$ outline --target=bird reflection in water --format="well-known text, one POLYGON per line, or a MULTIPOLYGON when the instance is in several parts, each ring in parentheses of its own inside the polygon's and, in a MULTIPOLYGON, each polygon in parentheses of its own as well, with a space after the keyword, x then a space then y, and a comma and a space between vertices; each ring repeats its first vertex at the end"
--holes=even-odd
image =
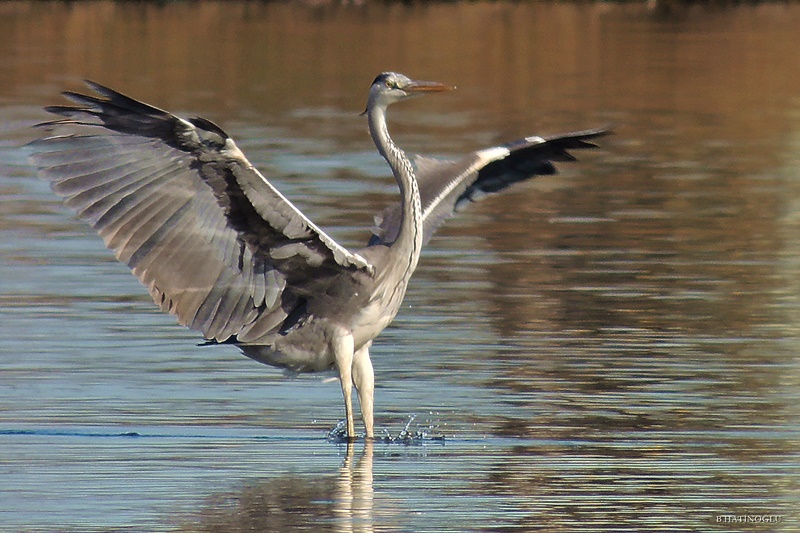
POLYGON ((347 442, 345 458, 336 475, 318 476, 287 474, 273 479, 248 481, 239 491, 213 494, 194 518, 190 518, 181 525, 179 531, 202 533, 219 532, 233 533, 257 531, 261 532, 312 531, 346 533, 367 533, 373 531, 373 442, 365 440, 361 454, 357 454, 358 443, 347 442))
POLYGON ((335 495, 334 506, 334 512, 338 519, 335 531, 348 532, 373 532, 373 441, 366 439, 362 455, 354 463, 354 446, 353 442, 348 442, 345 461, 340 469, 336 484, 337 491, 335 495))

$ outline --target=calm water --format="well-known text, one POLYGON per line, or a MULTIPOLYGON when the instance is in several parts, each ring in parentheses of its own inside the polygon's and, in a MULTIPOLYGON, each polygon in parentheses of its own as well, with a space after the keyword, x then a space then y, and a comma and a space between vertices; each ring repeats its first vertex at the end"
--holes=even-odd
POLYGON ((800 35, 800 6, 793 4, 653 10, 639 5, 460 3, 424 6, 306 7, 281 4, 187 3, 167 4, 0 3, 0 421, 0 530, 5 531, 728 531, 797 531, 800 527, 800 35), (388 68, 457 85, 460 91, 397 106, 390 117, 392 133, 406 149, 448 156, 524 135, 615 124, 616 135, 560 174, 483 203, 449 224, 429 245, 399 317, 374 346, 378 431, 396 436, 405 426, 446 436, 413 446, 357 443, 352 450, 325 440, 343 414, 338 384, 316 376, 291 379, 226 347, 198 348, 199 337, 157 312, 141 286, 34 176, 21 146, 36 135, 29 126, 46 118, 40 106, 59 102, 58 92, 91 78, 165 108, 215 120, 233 135, 251 159, 310 216, 348 246, 364 243, 372 215, 397 194, 358 117, 374 74, 388 68))

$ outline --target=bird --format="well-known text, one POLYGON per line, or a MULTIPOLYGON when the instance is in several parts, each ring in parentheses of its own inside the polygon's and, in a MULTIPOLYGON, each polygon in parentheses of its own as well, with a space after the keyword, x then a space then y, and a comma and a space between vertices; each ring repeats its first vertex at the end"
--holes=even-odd
POLYGON ((546 137, 530 136, 449 159, 405 153, 390 137, 387 124, 387 107, 415 96, 450 91, 456 87, 442 83, 416 80, 396 72, 383 72, 372 81, 364 113, 374 145, 389 165, 401 196, 380 213, 366 245, 353 251, 342 246, 311 221, 252 164, 223 129, 203 117, 183 118, 86 79, 91 94, 63 91, 70 104, 46 106, 44 110, 57 116, 39 124, 45 133, 30 143, 30 157, 39 174, 76 214, 94 228, 118 260, 129 267, 161 310, 175 315, 178 323, 201 333, 207 344, 233 344, 253 360, 294 372, 335 371, 341 383, 348 441, 357 439, 353 410, 353 386, 358 396, 365 439, 374 439, 374 371, 369 352, 374 339, 390 324, 398 312, 423 247, 444 221, 470 204, 535 176, 556 174, 555 162, 576 160, 568 150, 597 147, 593 140, 610 132, 606 127, 546 137))

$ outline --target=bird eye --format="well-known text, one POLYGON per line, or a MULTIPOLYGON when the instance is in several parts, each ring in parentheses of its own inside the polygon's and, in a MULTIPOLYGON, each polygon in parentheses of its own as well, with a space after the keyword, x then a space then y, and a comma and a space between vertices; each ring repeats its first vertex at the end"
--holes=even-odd
POLYGON ((392 80, 386 80, 385 84, 387 88, 392 89, 397 89, 398 87, 398 83, 392 80))

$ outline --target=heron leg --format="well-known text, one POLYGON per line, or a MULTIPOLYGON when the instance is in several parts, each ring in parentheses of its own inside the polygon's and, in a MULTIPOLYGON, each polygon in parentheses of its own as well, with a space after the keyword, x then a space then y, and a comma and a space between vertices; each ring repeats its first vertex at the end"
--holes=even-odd
POLYGON ((353 380, 352 371, 354 355, 354 340, 350 331, 338 331, 333 336, 331 346, 333 350, 336 364, 339 374, 344 400, 348 439, 355 439, 355 433, 352 402, 352 392, 353 380))
POLYGON ((362 417, 366 433, 366 439, 374 438, 373 421, 374 376, 374 372, 369 353, 370 342, 355 352, 352 365, 353 375, 353 380, 358 394, 362 417))

